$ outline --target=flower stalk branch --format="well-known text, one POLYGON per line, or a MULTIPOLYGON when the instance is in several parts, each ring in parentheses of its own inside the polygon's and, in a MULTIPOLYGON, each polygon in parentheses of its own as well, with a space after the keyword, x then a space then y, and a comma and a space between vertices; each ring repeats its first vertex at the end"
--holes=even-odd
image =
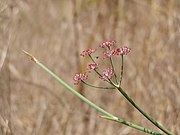
POLYGON ((114 87, 110 87, 100 86, 96 86, 88 83, 84 81, 82 81, 83 83, 91 87, 100 89, 104 90, 102 89, 117 89, 114 87))
POLYGON ((173 133, 172 133, 163 127, 150 116, 146 113, 145 114, 144 110, 139 107, 132 99, 133 98, 130 98, 128 94, 120 87, 116 87, 121 93, 134 107, 142 114, 151 122, 157 127, 163 131, 165 133, 169 135, 173 135, 173 133))
POLYGON ((121 57, 121 68, 120 79, 119 86, 121 86, 123 75, 123 69, 124 71, 123 67, 124 69, 123 62, 123 54, 121 57))

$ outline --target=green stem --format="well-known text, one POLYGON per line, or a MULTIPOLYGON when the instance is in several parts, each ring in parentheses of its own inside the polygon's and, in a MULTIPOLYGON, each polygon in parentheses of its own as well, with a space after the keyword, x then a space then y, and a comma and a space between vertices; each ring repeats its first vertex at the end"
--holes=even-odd
POLYGON ((95 86, 86 82, 82 80, 83 83, 89 86, 94 88, 105 89, 117 89, 115 87, 111 87, 99 86, 95 86))
POLYGON ((112 68, 112 69, 114 73, 114 78, 117 85, 118 83, 117 76, 116 75, 114 65, 112 58, 113 57, 110 57, 110 61, 112 68))
POLYGON ((163 131, 165 133, 169 135, 173 135, 173 133, 163 127, 158 123, 151 117, 147 114, 144 112, 145 111, 141 109, 129 96, 124 90, 120 87, 115 86, 122 94, 137 110, 142 114, 150 121, 157 127, 163 131))
POLYGON ((121 60, 122 64, 121 62, 121 68, 120 79, 119 86, 121 86, 123 75, 123 55, 121 55, 122 61, 121 60))
POLYGON ((37 64, 49 74, 56 80, 65 87, 71 92, 81 99, 82 100, 92 107, 105 115, 110 116, 108 117, 112 117, 116 119, 118 118, 109 113, 104 110, 93 103, 79 93, 70 86, 56 75, 45 66, 41 63, 38 61, 37 64))
POLYGON ((89 56, 93 63, 97 63, 95 61, 89 53, 88 57, 89 56))
POLYGON ((35 61, 37 64, 39 66, 49 74, 56 80, 65 87, 71 92, 74 94, 83 101, 89 105, 96 110, 100 112, 106 116, 104 117, 106 117, 114 121, 117 121, 118 122, 126 125, 141 131, 154 135, 162 135, 162 134, 149 129, 143 127, 135 124, 131 122, 127 121, 124 120, 115 116, 101 108, 83 96, 71 87, 65 82, 56 75, 45 66, 41 63, 35 59, 32 61, 35 61))
MULTIPOLYGON (((144 132, 147 133, 154 135, 163 135, 163 134, 156 132, 152 130, 150 130, 146 128, 140 126, 139 128, 138 126, 138 131, 139 130, 144 132)), ((122 123, 129 126, 130 123, 127 123, 127 121, 122 121, 122 119, 114 119, 108 116, 101 116, 101 117, 106 119, 109 120, 117 122, 122 123)), ((133 128, 136 128, 137 129, 136 127, 133 128)))

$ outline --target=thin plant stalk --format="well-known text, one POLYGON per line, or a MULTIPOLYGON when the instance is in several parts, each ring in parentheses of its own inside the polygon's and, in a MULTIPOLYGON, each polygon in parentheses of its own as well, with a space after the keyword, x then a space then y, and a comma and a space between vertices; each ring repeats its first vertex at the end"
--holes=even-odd
POLYGON ((124 120, 115 116, 101 108, 86 98, 75 90, 60 78, 50 70, 44 65, 41 63, 33 56, 29 53, 23 50, 23 52, 27 55, 31 57, 31 60, 35 62, 35 63, 49 74, 62 85, 79 98, 86 103, 96 110, 100 112, 104 115, 106 116, 101 116, 106 119, 115 121, 126 125, 136 129, 144 132, 147 133, 154 135, 162 135, 162 134, 149 129, 143 127, 135 124, 131 122, 124 120))
POLYGON ((123 66, 124 68, 123 61, 123 55, 121 55, 121 68, 120 79, 119 86, 121 86, 123 75, 123 66))
POLYGON ((112 57, 110 57, 110 61, 112 68, 112 69, 114 73, 114 78, 116 83, 118 83, 117 77, 115 73, 114 63, 113 62, 112 57))
POLYGON ((84 81, 82 81, 83 83, 91 87, 101 89, 117 89, 115 87, 111 87, 99 86, 95 86, 84 81))
POLYGON ((123 55, 121 55, 122 60, 121 67, 120 79, 120 83, 119 86, 115 86, 128 101, 142 114, 151 122, 165 133, 169 135, 173 135, 173 133, 172 133, 163 127, 158 123, 151 117, 146 113, 145 114, 144 110, 139 107, 129 96, 120 86, 121 86, 123 75, 123 64, 124 66, 123 59, 123 55))
POLYGON ((150 121, 157 127, 163 131, 165 133, 169 135, 173 135, 173 133, 163 127, 150 116, 146 113, 145 114, 144 110, 139 107, 129 96, 121 87, 117 87, 116 85, 116 87, 121 93, 134 107, 142 114, 150 121))

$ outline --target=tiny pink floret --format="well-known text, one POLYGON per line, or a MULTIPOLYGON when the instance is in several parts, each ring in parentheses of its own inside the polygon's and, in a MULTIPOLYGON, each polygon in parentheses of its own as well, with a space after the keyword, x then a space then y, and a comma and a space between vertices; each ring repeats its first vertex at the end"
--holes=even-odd
POLYGON ((96 63, 91 63, 93 64, 89 64, 88 66, 90 70, 93 70, 98 68, 98 64, 96 63))
POLYGON ((89 50, 84 50, 80 55, 84 57, 85 55, 89 55, 97 51, 95 50, 97 49, 87 49, 89 50))
POLYGON ((102 77, 99 77, 104 80, 111 79, 112 79, 112 78, 114 74, 113 70, 110 68, 106 68, 108 69, 103 70, 102 77))
POLYGON ((111 41, 106 41, 100 44, 99 47, 103 48, 108 47, 110 47, 117 43, 117 41, 115 40, 109 40, 111 41))
POLYGON ((116 50, 113 49, 113 50, 104 51, 103 54, 106 55, 104 56, 108 58, 114 55, 116 55, 116 50))
POLYGON ((127 55, 131 50, 132 49, 126 46, 123 47, 119 48, 116 49, 116 55, 127 55))
POLYGON ((88 77, 89 76, 85 73, 87 72, 83 73, 81 73, 77 74, 79 73, 75 74, 75 75, 73 79, 75 81, 74 84, 77 85, 82 81, 86 80, 88 77))

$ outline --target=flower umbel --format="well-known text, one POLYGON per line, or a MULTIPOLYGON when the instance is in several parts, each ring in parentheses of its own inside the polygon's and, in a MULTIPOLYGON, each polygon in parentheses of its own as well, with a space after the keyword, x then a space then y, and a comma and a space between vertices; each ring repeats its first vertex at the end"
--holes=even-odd
POLYGON ((88 77, 89 76, 85 73, 87 72, 83 73, 81 73, 77 74, 79 73, 75 74, 75 75, 73 79, 75 81, 74 84, 77 85, 82 81, 86 80, 88 77))
POLYGON ((91 70, 97 69, 98 68, 98 64, 96 63, 92 63, 88 65, 88 68, 91 70))
POLYGON ((114 50, 108 50, 103 52, 103 54, 106 55, 104 56, 108 58, 114 55, 116 55, 116 50, 112 49, 114 50))
POLYGON ((84 50, 80 55, 84 57, 85 55, 89 55, 95 52, 97 50, 95 49, 87 49, 89 50, 84 50))
POLYGON ((131 50, 132 49, 126 46, 123 47, 117 48, 116 51, 116 55, 127 55, 131 50))
POLYGON ((104 80, 112 79, 112 78, 114 74, 113 70, 110 68, 106 68, 108 69, 103 70, 102 77, 99 77, 104 80))
POLYGON ((100 44, 99 47, 103 48, 108 47, 110 47, 117 43, 117 41, 115 40, 109 40, 111 41, 106 41, 100 44))

